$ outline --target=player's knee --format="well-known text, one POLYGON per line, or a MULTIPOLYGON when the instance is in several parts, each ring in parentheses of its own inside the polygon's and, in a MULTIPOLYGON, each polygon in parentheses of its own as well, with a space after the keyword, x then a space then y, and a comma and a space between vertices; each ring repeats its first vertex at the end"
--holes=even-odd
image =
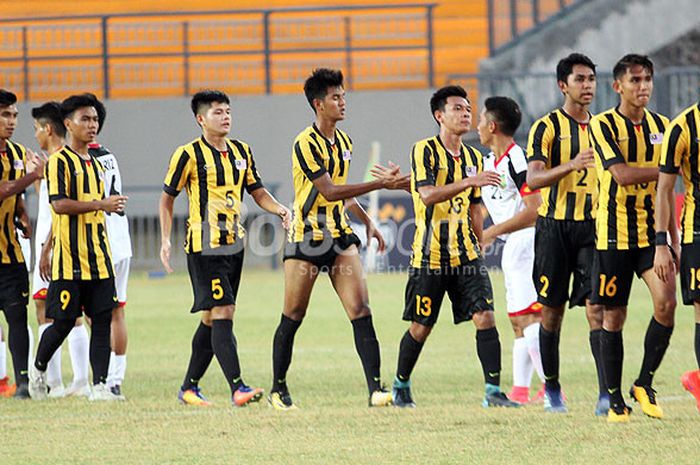
POLYGON ((57 331, 65 338, 71 331, 75 325, 75 319, 57 319, 53 321, 52 327, 57 331))
POLYGON ((8 326, 13 327, 26 327, 27 323, 27 309, 25 305, 19 304, 13 304, 15 305, 10 305, 5 309, 5 313, 8 326))
POLYGON ((490 310, 486 311, 480 311, 475 313, 472 318, 474 324, 477 330, 483 330, 492 328, 496 326, 495 321, 494 312, 490 310))
POLYGON ((622 330, 623 328, 626 317, 626 311, 619 309, 609 309, 604 312, 603 319, 603 329, 610 332, 617 332, 622 330))
POLYGON ((371 315, 371 309, 367 303, 360 303, 350 308, 349 313, 351 319, 363 318, 371 315))
POLYGON ((672 326, 674 321, 675 311, 677 304, 675 296, 670 295, 661 302, 656 302, 654 310, 654 315, 658 322, 667 326, 672 326))
POLYGON ((420 343, 424 343, 426 341, 432 330, 432 327, 426 326, 415 322, 410 325, 409 332, 413 339, 420 343))

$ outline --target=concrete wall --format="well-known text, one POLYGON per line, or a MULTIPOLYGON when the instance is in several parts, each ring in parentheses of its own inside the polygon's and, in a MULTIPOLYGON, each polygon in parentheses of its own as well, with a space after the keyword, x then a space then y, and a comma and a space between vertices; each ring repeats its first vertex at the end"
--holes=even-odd
MULTIPOLYGON (((169 159, 176 147, 198 137, 200 133, 189 108, 189 99, 179 99, 106 101, 108 116, 99 140, 117 155, 122 173, 125 194, 130 196, 128 213, 132 215, 157 215, 157 202, 169 159)), ((351 136, 354 142, 354 152, 349 181, 357 182, 363 179, 372 141, 379 141, 382 148, 382 161, 391 160, 401 165, 403 172, 409 168, 408 155, 414 141, 436 134, 436 126, 429 112, 430 90, 416 91, 349 93, 347 119, 339 126, 351 136)), ((301 92, 297 95, 232 97, 233 123, 232 137, 245 141, 251 145, 264 182, 269 185, 278 184, 277 197, 289 205, 293 197, 291 178, 291 145, 294 137, 314 120, 313 113, 301 92)), ((20 109, 20 122, 14 140, 35 148, 30 110, 33 104, 21 104, 20 109)), ((179 213, 186 213, 186 203, 182 194, 176 204, 179 213)))

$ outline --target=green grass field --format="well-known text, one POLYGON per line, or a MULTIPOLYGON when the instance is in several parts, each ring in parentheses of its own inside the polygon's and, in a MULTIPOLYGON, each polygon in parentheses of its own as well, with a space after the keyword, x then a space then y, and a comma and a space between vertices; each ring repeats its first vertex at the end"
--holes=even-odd
MULTIPOLYGON (((42 402, 0 400, 0 463, 206 464, 221 463, 244 464, 531 464, 660 463, 670 460, 675 464, 696 464, 700 438, 700 417, 692 397, 680 386, 679 377, 685 370, 694 368, 692 309, 680 307, 671 346, 654 382, 667 418, 661 421, 646 418, 636 409, 629 425, 610 425, 592 415, 596 394, 594 367, 588 344, 588 331, 582 309, 570 311, 565 320, 561 345, 562 379, 571 412, 565 415, 546 415, 539 404, 515 410, 481 408, 483 380, 475 349, 473 325, 454 326, 446 309, 424 350, 412 378, 417 410, 369 409, 361 366, 354 348, 351 327, 325 275, 319 278, 306 320, 297 336, 294 357, 288 381, 299 411, 278 413, 264 403, 243 409, 232 409, 228 400, 226 383, 215 361, 201 384, 214 406, 205 410, 178 405, 175 398, 188 360, 191 334, 199 319, 187 312, 192 299, 188 278, 180 273, 161 280, 149 280, 141 273, 132 274, 127 311, 130 338, 127 377, 123 388, 129 402, 93 405, 80 398, 42 402)), ((271 378, 271 340, 282 307, 282 273, 248 270, 243 278, 234 328, 238 339, 244 378, 249 383, 269 389, 271 378)), ((371 304, 382 351, 384 381, 390 382, 394 374, 399 340, 407 325, 401 319, 405 275, 371 275, 369 281, 371 304)), ((639 368, 644 332, 652 311, 646 289, 639 282, 635 283, 625 335, 626 360, 623 384, 631 384, 639 368)), ((510 389, 512 332, 504 310, 502 275, 493 273, 498 322, 503 349, 503 388, 510 389)), ((70 369, 68 354, 64 352, 63 370, 70 369)), ((72 379, 66 370, 63 381, 72 379)))

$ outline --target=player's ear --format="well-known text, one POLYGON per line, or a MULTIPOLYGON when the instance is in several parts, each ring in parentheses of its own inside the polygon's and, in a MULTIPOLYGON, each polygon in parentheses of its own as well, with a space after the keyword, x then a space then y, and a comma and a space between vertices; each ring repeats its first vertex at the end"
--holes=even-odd
POLYGON ((565 94, 567 89, 567 83, 564 81, 558 80, 557 83, 560 90, 563 94, 565 94))
POLYGON ((614 79, 612 83, 612 86, 613 90, 617 93, 621 93, 621 83, 618 79, 614 79))

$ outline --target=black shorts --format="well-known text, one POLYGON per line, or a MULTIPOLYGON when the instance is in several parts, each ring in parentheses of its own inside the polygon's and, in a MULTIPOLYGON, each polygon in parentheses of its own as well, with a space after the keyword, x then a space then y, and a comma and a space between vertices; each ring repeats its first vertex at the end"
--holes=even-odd
POLYGON ((29 289, 28 272, 25 263, 20 263, 16 264, 6 264, 0 265, 0 309, 4 310, 14 304, 19 304, 27 306, 29 297, 29 289))
POLYGON ((187 265, 194 296, 194 302, 190 312, 195 313, 201 311, 207 311, 214 307, 235 304, 243 267, 244 252, 242 250, 234 254, 218 255, 210 255, 199 253, 192 253, 187 255, 187 265))
POLYGON ((681 292, 684 305, 692 305, 696 301, 700 301, 700 244, 691 243, 693 244, 683 244, 681 254, 680 269, 681 292))
POLYGON ((628 304, 634 274, 641 278, 642 273, 653 268, 655 250, 655 246, 625 250, 596 250, 594 254, 592 277, 592 290, 591 303, 609 306, 624 306, 628 304))
POLYGON ((416 322, 425 326, 432 327, 437 321, 441 304, 446 291, 452 304, 453 320, 455 324, 472 319, 473 314, 482 311, 493 311, 493 293, 487 269, 482 259, 478 258, 463 266, 439 269, 417 268, 409 268, 409 275, 405 293, 405 307, 403 315, 404 320, 416 322))
POLYGON ((322 240, 306 240, 299 242, 288 242, 285 247, 283 260, 292 259, 296 259, 306 261, 311 263, 323 272, 330 272, 337 257, 344 251, 354 245, 360 248, 361 242, 359 238, 354 234, 349 234, 334 238, 327 236, 322 240))
POLYGON ((46 317, 54 319, 77 319, 84 313, 89 317, 112 311, 118 304, 115 287, 114 278, 108 278, 99 280, 53 280, 49 284, 46 301, 46 317))
POLYGON ((568 220, 555 220, 550 218, 538 217, 536 224, 535 241, 535 255, 532 278, 536 289, 539 303, 551 307, 559 307, 565 304, 568 299, 570 307, 579 306, 584 306, 591 293, 591 267, 595 243, 595 220, 578 221, 568 220), (569 291, 572 273, 574 283, 569 291))

